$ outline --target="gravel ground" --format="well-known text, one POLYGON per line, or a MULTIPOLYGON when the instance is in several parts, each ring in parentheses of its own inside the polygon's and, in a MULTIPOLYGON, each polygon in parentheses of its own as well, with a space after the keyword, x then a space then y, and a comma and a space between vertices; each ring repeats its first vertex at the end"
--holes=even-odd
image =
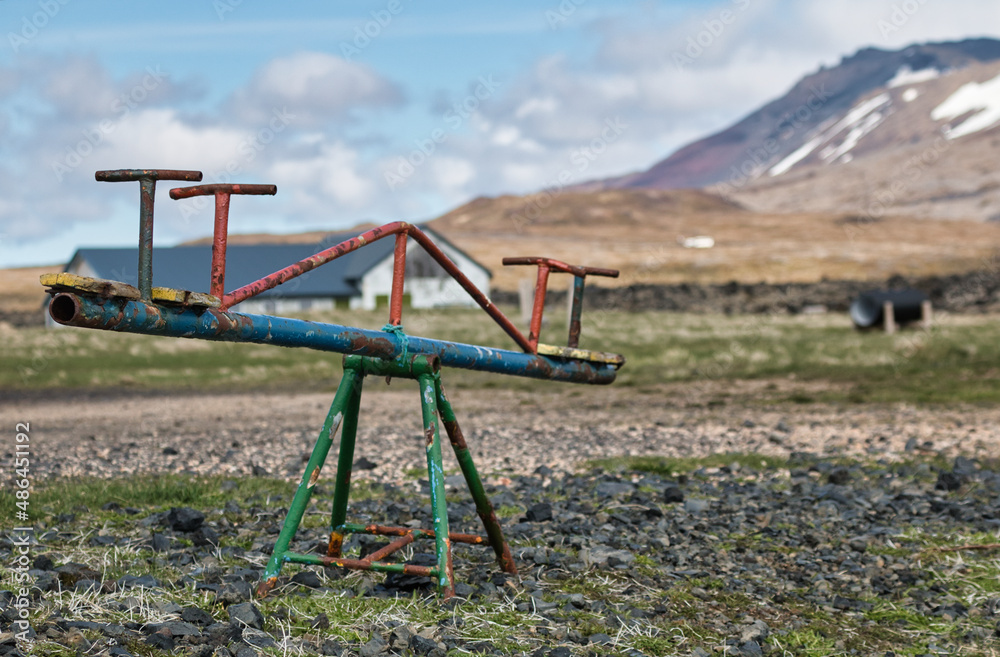
MULTIPOLYGON (((822 454, 899 457, 915 453, 992 458, 1000 457, 1000 408, 977 406, 921 408, 903 404, 887 406, 802 404, 760 405, 759 398, 787 389, 808 392, 813 385, 793 382, 703 382, 643 392, 621 387, 597 388, 552 385, 541 392, 449 389, 449 394, 480 470, 489 474, 530 474, 540 465, 570 471, 586 459, 646 455, 696 457, 727 452, 751 452, 782 457, 799 450, 822 454)), ((32 467, 35 476, 68 475, 112 476, 149 471, 242 475, 255 473, 290 478, 300 475, 334 393, 159 394, 118 392, 94 393, 22 393, 0 400, 0 422, 5 426, 30 421, 34 451, 32 467)), ((372 380, 363 396, 356 456, 376 465, 357 476, 380 481, 400 481, 412 469, 425 467, 417 394, 411 382, 397 381, 389 387, 372 380)))
MULTIPOLYGON (((33 644, 14 641, 12 594, 0 589, 0 654, 239 657, 262 655, 402 655, 517 654, 547 657, 578 655, 996 655, 1000 649, 1000 473, 1000 409, 976 407, 761 405, 759 399, 796 382, 726 384, 729 400, 720 400, 720 384, 709 382, 644 392, 626 389, 559 388, 555 392, 449 391, 512 546, 521 577, 503 576, 483 548, 456 547, 457 601, 437 605, 426 580, 288 566, 276 595, 257 601, 251 596, 291 499, 282 494, 241 494, 248 482, 298 478, 332 394, 160 395, 132 393, 48 396, 23 393, 0 402, 3 423, 31 422, 32 477, 160 472, 222 473, 224 505, 171 510, 167 504, 124 508, 113 500, 38 516, 31 554, 33 644), (741 457, 730 466, 677 472, 587 471, 584 459, 641 455, 701 457, 726 451, 786 457, 788 464, 772 468, 741 457)), ((350 520, 430 526, 415 390, 401 382, 370 387, 363 402, 357 458, 367 460, 351 503, 350 520)), ((330 485, 324 482, 292 547, 314 552, 328 522, 330 485)), ((455 476, 448 478, 452 529, 478 532, 475 510, 455 476)), ((369 553, 380 539, 352 536, 349 554, 369 553)), ((8 564, 17 550, 10 533, 0 535, 0 559, 8 564)), ((403 556, 422 565, 429 558, 423 543, 403 556)), ((3 589, 14 590, 10 573, 0 573, 3 589)))

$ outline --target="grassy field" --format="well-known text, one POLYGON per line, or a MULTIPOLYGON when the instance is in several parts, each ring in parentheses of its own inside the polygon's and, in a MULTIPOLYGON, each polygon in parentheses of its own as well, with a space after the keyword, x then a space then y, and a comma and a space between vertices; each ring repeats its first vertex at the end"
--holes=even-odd
MULTIPOLYGON (((854 331, 845 315, 794 316, 780 315, 731 316, 595 311, 585 315, 583 347, 623 353, 628 358, 616 384, 651 390, 663 382, 748 380, 812 382, 799 393, 776 392, 774 401, 923 402, 988 402, 1000 400, 1000 322, 993 316, 939 316, 932 330, 908 329, 892 336, 854 331)), ((0 390, 69 388, 224 389, 285 388, 314 390, 335 387, 340 375, 340 356, 301 349, 176 339, 78 329, 5 329, 0 339, 0 390)), ((427 312, 408 311, 404 324, 409 334, 509 348, 513 342, 481 311, 452 310, 427 312)), ((453 385, 534 389, 551 383, 450 369, 446 376, 453 385)), ((376 328, 384 323, 384 312, 340 311, 310 318, 337 323, 376 328)), ((542 342, 560 343, 566 326, 554 322, 543 329, 542 342)))

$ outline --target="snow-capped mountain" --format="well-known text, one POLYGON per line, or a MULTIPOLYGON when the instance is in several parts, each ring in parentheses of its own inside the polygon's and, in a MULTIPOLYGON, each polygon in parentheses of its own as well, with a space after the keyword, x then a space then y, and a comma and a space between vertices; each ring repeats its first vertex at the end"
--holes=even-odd
POLYGON ((914 45, 895 52, 868 48, 842 60, 840 64, 805 77, 784 96, 768 104, 723 131, 683 147, 646 171, 583 185, 584 189, 704 187, 759 211, 849 212, 873 219, 889 214, 962 219, 1000 219, 1000 174, 994 164, 1000 152, 1000 40, 978 39, 957 42, 914 45))

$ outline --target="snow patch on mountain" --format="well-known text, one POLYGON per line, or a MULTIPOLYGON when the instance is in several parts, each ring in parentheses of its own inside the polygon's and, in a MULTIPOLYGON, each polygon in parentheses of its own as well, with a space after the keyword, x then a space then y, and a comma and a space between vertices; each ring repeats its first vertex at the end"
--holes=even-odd
POLYGON ((937 68, 927 68, 914 71, 908 66, 904 65, 897 70, 894 76, 887 83, 887 88, 892 88, 921 83, 938 77, 942 74, 937 68))
POLYGON ((945 129, 945 136, 949 139, 955 139, 990 127, 1000 121, 1000 74, 996 77, 983 83, 971 82, 963 85, 931 112, 931 118, 936 121, 956 118, 971 112, 975 112, 958 125, 945 129))
POLYGON ((853 149, 857 145, 861 138, 868 134, 883 121, 884 115, 880 112, 875 112, 865 117, 861 122, 851 128, 851 129, 840 145, 835 147, 831 145, 822 150, 819 154, 821 158, 828 162, 835 160, 842 155, 853 149))
POLYGON ((877 110, 891 101, 888 93, 881 93, 855 106, 838 122, 831 128, 815 137, 783 159, 769 170, 769 176, 775 176, 783 174, 814 151, 818 147, 831 141, 844 130, 850 130, 839 145, 829 145, 820 152, 820 157, 828 162, 834 161, 855 147, 862 137, 869 133, 883 121, 885 115, 877 110))
POLYGON ((816 137, 809 141, 798 149, 787 156, 776 165, 769 170, 769 176, 775 176, 780 175, 786 172, 793 166, 806 157, 817 147, 823 142, 822 137, 816 137))

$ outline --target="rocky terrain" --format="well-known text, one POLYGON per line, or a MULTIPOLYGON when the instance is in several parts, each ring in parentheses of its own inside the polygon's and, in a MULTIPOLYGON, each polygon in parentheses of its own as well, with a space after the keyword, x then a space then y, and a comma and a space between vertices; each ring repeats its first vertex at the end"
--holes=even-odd
MULTIPOLYGON (((992 465, 960 457, 948 462, 864 462, 797 452, 784 461, 734 459, 728 466, 656 471, 568 471, 539 467, 533 474, 493 480, 487 490, 499 510, 520 571, 518 578, 499 573, 488 549, 456 547, 456 600, 437 603, 427 578, 287 567, 274 594, 262 601, 251 596, 285 513, 287 495, 242 495, 235 479, 221 482, 225 505, 201 507, 124 506, 113 498, 95 507, 80 506, 38 522, 30 575, 34 613, 30 641, 16 642, 12 633, 0 634, 0 654, 253 656, 258 655, 523 655, 559 657, 574 655, 719 655, 992 654, 1000 647, 1000 597, 996 561, 1000 476, 992 465)), ((429 526, 425 479, 367 486, 353 499, 353 516, 398 525, 429 526)), ((453 528, 477 529, 473 504, 453 493, 448 515, 453 528)), ((326 533, 308 520, 292 548, 313 551, 326 533)), ((350 554, 368 554, 385 542, 374 537, 353 536, 347 545, 350 554)), ((8 591, 0 592, 0 629, 9 630, 17 614, 8 591)), ((425 565, 434 561, 423 544, 403 556, 408 562, 425 565)), ((11 535, 0 542, 0 556, 12 559, 11 535)), ((321 522, 326 503, 308 513, 321 522)))

